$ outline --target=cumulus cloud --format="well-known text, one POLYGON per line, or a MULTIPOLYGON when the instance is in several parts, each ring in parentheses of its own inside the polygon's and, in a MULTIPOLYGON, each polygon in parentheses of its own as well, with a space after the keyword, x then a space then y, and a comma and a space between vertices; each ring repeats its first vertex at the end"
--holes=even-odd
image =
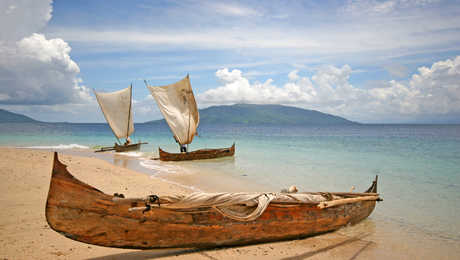
POLYGON ((28 36, 43 29, 44 27, 51 18, 52 9, 51 0, 42 0, 38 1, 30 0, 2 0, 0 3, 0 40, 5 41, 7 40, 12 41, 16 41, 28 36))
POLYGON ((133 112, 136 118, 142 118, 148 121, 162 118, 161 112, 160 111, 153 97, 149 94, 150 95, 147 95, 142 99, 133 100, 133 112))
POLYGON ((82 81, 78 76, 80 69, 70 56, 71 47, 63 40, 58 38, 54 39, 47 39, 43 34, 35 33, 43 28, 51 17, 52 8, 51 1, 5 1, 0 4, 4 13, 1 19, 0 58, 0 104, 27 105, 43 105, 84 103, 93 100, 87 88, 82 85, 82 81))
POLYGON ((427 117, 434 115, 460 115, 460 55, 455 58, 434 63, 430 68, 426 67, 419 68, 417 73, 413 75, 408 82, 389 81, 382 85, 368 89, 364 89, 353 86, 349 80, 352 73, 352 68, 348 64, 341 67, 326 66, 318 70, 316 74, 311 77, 300 77, 297 70, 288 74, 288 82, 280 87, 274 85, 273 80, 269 79, 262 83, 258 82, 250 83, 248 79, 244 78, 241 71, 224 69, 219 70, 215 73, 223 85, 198 95, 198 102, 208 105, 243 103, 270 104, 284 104, 319 110, 325 112, 343 116, 355 120, 366 122, 370 122, 390 120, 406 120, 427 117))

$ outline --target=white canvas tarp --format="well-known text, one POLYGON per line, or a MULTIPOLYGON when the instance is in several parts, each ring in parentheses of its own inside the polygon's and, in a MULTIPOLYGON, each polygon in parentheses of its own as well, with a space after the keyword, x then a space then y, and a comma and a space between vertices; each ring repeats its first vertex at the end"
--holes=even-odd
MULTIPOLYGON (((235 193, 209 193, 195 192, 188 195, 174 195, 161 197, 163 202, 160 207, 171 209, 186 209, 190 210, 209 207, 215 208, 219 212, 225 216, 240 221, 253 221, 263 214, 266 209, 271 202, 282 203, 305 204, 317 204, 327 200, 325 196, 317 194, 307 194, 303 193, 299 194, 287 193, 247 193, 243 192, 235 193), (246 207, 241 207, 236 210, 235 205, 245 206, 246 207), (168 204, 164 202, 168 200, 168 204)), ((331 194, 333 200, 341 198, 331 194)))
POLYGON ((134 132, 134 127, 131 106, 132 90, 131 86, 127 88, 119 91, 107 93, 99 93, 94 91, 98 102, 104 115, 106 120, 110 126, 114 134, 118 138, 126 138, 134 132))
POLYGON ((188 74, 184 79, 172 84, 164 86, 147 86, 158 105, 158 106, 176 139, 181 144, 187 144, 191 143, 195 135, 199 122, 199 115, 196 103, 191 86, 188 74))

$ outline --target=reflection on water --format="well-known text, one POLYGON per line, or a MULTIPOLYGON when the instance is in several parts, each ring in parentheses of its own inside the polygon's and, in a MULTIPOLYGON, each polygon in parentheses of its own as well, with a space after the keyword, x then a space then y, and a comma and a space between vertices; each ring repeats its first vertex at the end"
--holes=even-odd
POLYGON ((128 168, 129 159, 124 156, 114 155, 113 158, 113 164, 119 166, 123 167, 124 168, 128 168))

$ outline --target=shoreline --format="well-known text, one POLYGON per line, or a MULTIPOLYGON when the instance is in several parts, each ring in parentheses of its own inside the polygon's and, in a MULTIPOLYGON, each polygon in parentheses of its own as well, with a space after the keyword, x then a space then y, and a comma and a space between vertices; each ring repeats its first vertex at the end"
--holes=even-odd
MULTIPOLYGON (((161 179, 174 185, 178 185, 194 191, 219 192, 239 192, 254 191, 263 192, 274 191, 273 187, 251 182, 242 176, 236 175, 229 172, 220 172, 219 169, 210 169, 207 167, 203 167, 203 164, 224 165, 226 166, 234 164, 235 157, 200 161, 166 162, 150 159, 157 156, 148 153, 137 151, 133 152, 119 153, 110 152, 102 153, 94 153, 92 149, 65 149, 59 150, 60 153, 85 157, 101 159, 114 165, 144 174, 148 176, 161 179)), ((53 149, 45 148, 24 148, 28 149, 46 150, 50 151, 53 149)))
MULTIPOLYGON (((441 243, 442 241, 411 241, 411 234, 401 233, 397 226, 387 221, 376 221, 372 216, 356 225, 325 234, 298 240, 207 250, 183 249, 165 250, 137 250, 106 248, 73 241, 55 232, 48 227, 44 213, 51 172, 52 150, 4 147, 0 147, 0 165, 1 187, 4 193, 0 200, 3 210, 0 214, 0 226, 3 232, 0 236, 0 259, 7 259, 128 259, 174 258, 178 257, 190 259, 233 259, 237 258, 256 259, 301 259, 311 257, 311 259, 393 259, 423 258, 430 259, 448 259, 460 255, 460 249, 455 248, 458 242, 441 243)), ((150 194, 165 195, 175 193, 187 193, 192 191, 186 187, 167 182, 161 178, 132 170, 128 167, 123 167, 123 160, 120 166, 94 156, 86 157, 58 151, 61 159, 75 177, 109 194, 122 193, 128 197, 143 197, 150 194)), ((221 183, 222 186, 231 186, 235 183, 221 183)), ((234 189, 242 190, 242 187, 228 187, 229 190, 234 189)))

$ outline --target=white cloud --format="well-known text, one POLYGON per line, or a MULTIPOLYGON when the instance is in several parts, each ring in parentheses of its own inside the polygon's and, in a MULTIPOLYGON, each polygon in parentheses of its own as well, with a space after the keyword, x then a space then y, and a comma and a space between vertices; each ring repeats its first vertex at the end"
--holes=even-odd
POLYGON ((142 122, 160 119, 163 117, 153 97, 149 94, 150 95, 146 95, 143 99, 135 100, 133 100, 133 108, 134 118, 135 122, 142 122))
POLYGON ((71 28, 55 28, 51 35, 64 38, 71 42, 82 44, 90 44, 97 52, 110 51, 121 49, 130 49, 157 50, 168 49, 172 47, 179 47, 185 49, 207 49, 216 50, 246 48, 287 48, 302 49, 321 48, 320 43, 313 39, 305 37, 299 34, 280 30, 256 29, 240 29, 236 28, 224 30, 220 28, 205 30, 192 31, 188 30, 143 31, 123 30, 87 30, 71 28), (85 34, 85 38, 80 36, 85 34))
POLYGON ((288 60, 293 63, 305 59, 305 54, 310 60, 318 55, 322 58, 321 62, 328 58, 342 59, 353 53, 353 60, 364 58, 374 62, 390 58, 387 56, 409 55, 429 48, 430 52, 443 51, 448 47, 458 50, 459 36, 454 32, 460 28, 460 20, 450 15, 441 16, 439 13, 422 10, 415 14, 401 15, 393 19, 382 17, 367 19, 360 18, 346 19, 339 24, 321 24, 317 26, 307 26, 300 24, 292 24, 276 23, 269 26, 258 26, 258 24, 241 25, 236 22, 234 26, 221 26, 217 25, 206 27, 190 22, 190 29, 176 28, 168 30, 147 28, 128 29, 98 28, 64 28, 54 27, 50 32, 53 37, 61 37, 73 43, 77 44, 87 52, 126 51, 141 50, 145 51, 180 50, 231 50, 244 53, 248 57, 265 57, 278 60, 288 60))
POLYGON ((373 15, 375 14, 380 15, 384 15, 395 11, 399 9, 423 7, 427 5, 436 3, 441 0, 388 0, 384 1, 374 0, 349 0, 345 6, 344 10, 353 14, 358 15, 373 15))
POLYGON ((41 0, 37 1, 31 0, 2 0, 0 3, 0 40, 3 41, 9 40, 10 41, 16 41, 28 36, 43 29, 47 23, 51 18, 52 8, 51 4, 53 0, 41 0))
POLYGON ((9 97, 1 100, 0 103, 7 104, 45 104, 47 105, 69 103, 79 103, 87 101, 91 99, 88 89, 81 84, 81 80, 77 77, 80 71, 78 65, 70 58, 69 54, 71 49, 68 44, 61 39, 46 39, 44 35, 40 34, 34 34, 14 43, 9 43, 0 47, 0 75, 2 83, 0 93, 9 97))
POLYGON ((207 105, 243 103, 272 104, 284 104, 319 110, 323 112, 344 116, 350 119, 366 122, 382 122, 387 120, 404 121, 436 115, 460 115, 460 55, 453 59, 436 62, 430 68, 424 67, 419 68, 418 73, 412 75, 410 81, 406 83, 393 80, 382 86, 376 86, 370 89, 363 89, 352 86, 349 81, 352 71, 351 66, 345 65, 340 68, 329 66, 319 69, 317 73, 310 78, 306 77, 299 77, 297 71, 292 71, 288 76, 289 81, 281 87, 274 85, 272 80, 268 79, 263 83, 251 83, 243 77, 241 71, 224 69, 216 71, 216 75, 221 81, 223 85, 217 88, 209 90, 198 95, 199 103, 207 105))
POLYGON ((253 9, 248 7, 242 6, 232 3, 227 3, 209 2, 208 4, 208 8, 212 11, 216 13, 228 16, 257 16, 261 15, 259 12, 253 9))
POLYGON ((70 56, 71 47, 63 40, 58 38, 54 39, 47 39, 43 34, 33 33, 44 27, 51 16, 52 8, 49 1, 7 1, 0 4, 5 6, 6 13, 2 19, 0 46, 0 104, 10 104, 23 105, 27 104, 42 105, 48 105, 74 103, 84 103, 93 101, 88 89, 83 85, 81 80, 78 76, 80 69, 70 56))
POLYGON ((419 106, 418 108, 420 113, 430 113, 435 112, 443 114, 453 112, 460 113, 460 56, 458 56, 454 59, 449 59, 445 61, 440 61, 433 64, 430 68, 424 67, 418 68, 418 74, 413 75, 410 82, 410 87, 419 94, 416 101, 419 106))
POLYGON ((289 80, 294 81, 295 81, 299 79, 298 73, 299 71, 297 70, 293 70, 295 71, 291 71, 288 75, 289 80))

